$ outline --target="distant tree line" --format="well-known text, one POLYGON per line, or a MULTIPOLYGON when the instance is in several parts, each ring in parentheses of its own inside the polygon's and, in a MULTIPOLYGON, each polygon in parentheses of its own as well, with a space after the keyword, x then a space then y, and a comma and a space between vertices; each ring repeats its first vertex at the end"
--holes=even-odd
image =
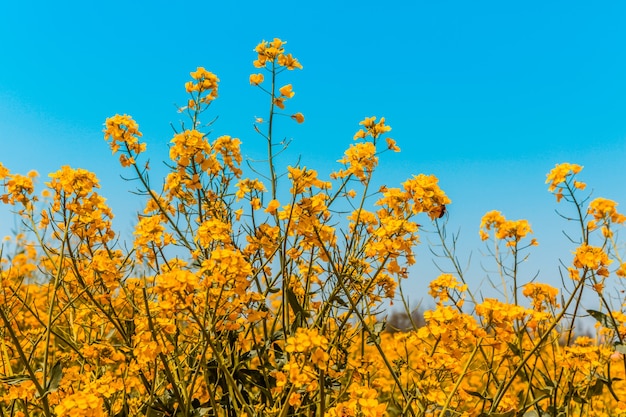
POLYGON ((414 309, 410 314, 405 310, 399 310, 391 312, 387 319, 386 331, 390 333, 405 332, 423 327, 426 323, 424 317, 422 308, 414 309))

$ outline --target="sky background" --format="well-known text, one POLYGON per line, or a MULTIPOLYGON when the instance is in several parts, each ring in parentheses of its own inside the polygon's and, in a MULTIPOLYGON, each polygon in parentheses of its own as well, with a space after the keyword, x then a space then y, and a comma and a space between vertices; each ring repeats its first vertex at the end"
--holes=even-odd
MULTIPOLYGON (((280 123, 280 132, 294 141, 282 161, 292 163, 302 154, 302 163, 327 174, 351 142, 360 121, 367 116, 385 117, 402 152, 381 157, 377 180, 392 187, 417 173, 435 174, 452 201, 448 229, 459 233, 459 256, 463 262, 472 256, 468 282, 489 292, 484 280, 493 263, 480 254, 486 250, 477 233, 482 215, 495 208, 511 219, 528 218, 540 243, 522 269, 522 283, 539 272, 538 280, 559 285, 559 258, 568 264, 574 247, 561 232, 574 229, 554 213, 557 206, 545 183, 545 175, 556 163, 571 162, 585 166, 580 179, 587 182, 593 195, 623 201, 626 194, 626 2, 541 1, 513 2, 489 1, 342 1, 290 2, 115 1, 4 2, 0 9, 0 161, 14 172, 40 171, 42 177, 66 164, 95 171, 116 216, 116 228, 129 237, 135 212, 141 206, 126 192, 133 187, 119 179, 123 172, 102 137, 103 121, 116 113, 132 115, 145 135, 156 181, 172 135, 171 123, 178 125, 182 118, 175 108, 188 100, 183 86, 196 66, 203 66, 220 77, 219 98, 211 107, 211 116, 218 116, 212 137, 225 134, 241 138, 245 156, 261 159, 265 145, 251 128, 255 116, 266 116, 267 98, 248 82, 257 43, 278 37, 288 42, 287 47, 305 68, 285 74, 280 83, 292 83, 296 96, 287 103, 287 111, 305 113, 305 124, 280 123)), ((422 297, 427 282, 437 276, 425 244, 432 237, 424 233, 417 266, 405 286, 413 300, 422 297)), ((5 208, 0 208, 0 232, 7 235, 15 223, 5 208)))

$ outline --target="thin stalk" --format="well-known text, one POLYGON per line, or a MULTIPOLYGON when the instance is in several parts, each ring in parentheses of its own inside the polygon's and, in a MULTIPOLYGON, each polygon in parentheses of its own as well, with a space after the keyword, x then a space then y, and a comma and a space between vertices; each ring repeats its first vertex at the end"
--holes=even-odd
POLYGON ((463 380, 463 378, 466 374, 469 368, 469 367, 473 360, 480 347, 482 342, 482 337, 477 342, 466 363, 452 390, 448 396, 438 417, 442 417, 446 416, 446 412, 454 395, 458 390, 463 380))
POLYGON ((32 367, 29 363, 29 361, 23 349, 3 308, 0 308, 0 316, 12 340, 20 358, 23 363, 26 370, 38 393, 42 400, 43 409, 46 417, 52 416, 45 389, 38 380, 32 367))
POLYGON ((506 393, 513 383, 516 377, 525 366, 528 361, 537 351, 541 347, 552 331, 562 319, 568 308, 576 297, 576 293, 583 287, 586 277, 587 269, 576 286, 570 297, 557 317, 552 322, 543 335, 542 335, 534 346, 524 357, 513 372, 505 384, 501 388, 491 406, 491 412, 494 412, 506 393))

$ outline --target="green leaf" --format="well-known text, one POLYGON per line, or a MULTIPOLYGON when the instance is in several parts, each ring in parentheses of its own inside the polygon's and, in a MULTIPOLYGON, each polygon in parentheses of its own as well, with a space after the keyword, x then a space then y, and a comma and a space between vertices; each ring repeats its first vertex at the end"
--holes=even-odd
POLYGON ((539 373, 542 378, 543 378, 545 385, 551 389, 554 389, 556 385, 555 384, 553 380, 547 375, 541 371, 539 369, 538 371, 539 373))
POLYGON ((9 377, 2 377, 0 378, 0 382, 1 382, 12 385, 16 385, 28 380, 30 380, 30 376, 25 374, 19 374, 21 375, 16 375, 9 377))
POLYGON ((373 327, 372 330, 372 332, 378 334, 384 331, 386 324, 385 322, 376 322, 373 327))
POLYGON ((339 296, 337 295, 335 296, 328 301, 335 302, 341 306, 341 307, 348 308, 349 306, 349 304, 339 296))
MULTIPOLYGON (((62 378, 63 374, 61 362, 59 359, 55 364, 50 371, 50 376, 48 381, 45 386, 45 390, 41 396, 44 397, 50 393, 56 391, 62 378)), ((36 396, 39 397, 38 393, 36 396)))
POLYGON ((522 353, 518 347, 514 344, 509 342, 507 344, 510 350, 517 356, 522 356, 522 353))
POLYGON ((534 416, 539 417, 538 413, 533 410, 527 411, 541 401, 547 398, 549 398, 551 393, 547 390, 536 390, 536 393, 541 395, 536 396, 536 398, 531 402, 524 405, 523 409, 519 410, 517 415, 523 413, 523 417, 529 417, 534 416))
POLYGON ((56 391, 62 378, 63 374, 62 365, 59 359, 52 368, 50 372, 50 379, 46 387, 46 392, 50 393, 56 391))
POLYGON ((380 344, 381 340, 380 337, 380 333, 384 331, 385 326, 385 322, 379 322, 375 323, 370 333, 367 338, 367 344, 371 345, 376 344, 380 344))
POLYGON ((477 391, 467 390, 464 389, 465 392, 470 395, 473 396, 480 398, 483 400, 490 401, 492 401, 492 398, 485 394, 477 391))
POLYGON ((306 317, 305 312, 303 308, 300 304, 294 292, 290 289, 286 289, 287 299, 290 306, 293 310, 295 314, 300 316, 302 318, 306 317))
POLYGON ((590 397, 601 395, 603 390, 604 381, 600 379, 599 379, 595 381, 595 383, 590 387, 589 387, 585 395, 586 400, 592 398, 590 397))
POLYGON ((610 316, 606 314, 599 311, 593 310, 587 310, 588 313, 597 321, 603 326, 606 328, 610 329, 614 329, 614 326, 613 321, 610 316))

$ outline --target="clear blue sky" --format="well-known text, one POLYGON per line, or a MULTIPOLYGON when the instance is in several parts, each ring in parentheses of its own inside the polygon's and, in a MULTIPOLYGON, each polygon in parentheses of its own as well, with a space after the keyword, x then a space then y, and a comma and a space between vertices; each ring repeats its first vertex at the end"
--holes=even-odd
MULTIPOLYGON (((414 173, 436 174, 454 203, 449 208, 451 229, 460 231, 461 259, 473 252, 472 283, 483 280, 478 227, 482 214, 495 208, 511 219, 528 218, 540 243, 523 269, 529 278, 540 269, 540 280, 558 284, 558 257, 569 263, 573 247, 559 232, 568 226, 554 214, 556 204, 544 185, 545 175, 556 163, 568 161, 586 166, 580 178, 588 182, 595 195, 623 201, 626 194, 626 3, 617 1, 598 2, 406 1, 227 2, 115 1, 103 2, 71 1, 4 2, 0 16, 2 63, 0 67, 0 161, 15 172, 37 169, 43 176, 65 164, 94 170, 102 180, 103 190, 117 214, 118 227, 128 234, 133 210, 117 164, 102 137, 104 119, 116 113, 129 113, 138 121, 148 144, 153 167, 165 158, 172 131, 169 125, 180 121, 174 105, 186 103, 183 85, 197 65, 206 67, 221 79, 219 95, 211 110, 219 118, 213 129, 216 135, 227 134, 241 138, 245 155, 262 156, 263 146, 252 130, 253 117, 266 114, 265 97, 248 83, 257 42, 279 36, 305 69, 288 73, 284 81, 293 83, 296 95, 288 109, 305 113, 305 124, 283 124, 284 135, 294 139, 286 162, 301 154, 303 163, 327 172, 349 144, 360 120, 369 115, 385 116, 402 151, 381 160, 380 181, 393 187, 414 173)), ((435 274, 424 251, 412 278, 415 294, 435 274)), ((0 229, 5 233, 13 223, 4 211, 0 211, 0 229)))

